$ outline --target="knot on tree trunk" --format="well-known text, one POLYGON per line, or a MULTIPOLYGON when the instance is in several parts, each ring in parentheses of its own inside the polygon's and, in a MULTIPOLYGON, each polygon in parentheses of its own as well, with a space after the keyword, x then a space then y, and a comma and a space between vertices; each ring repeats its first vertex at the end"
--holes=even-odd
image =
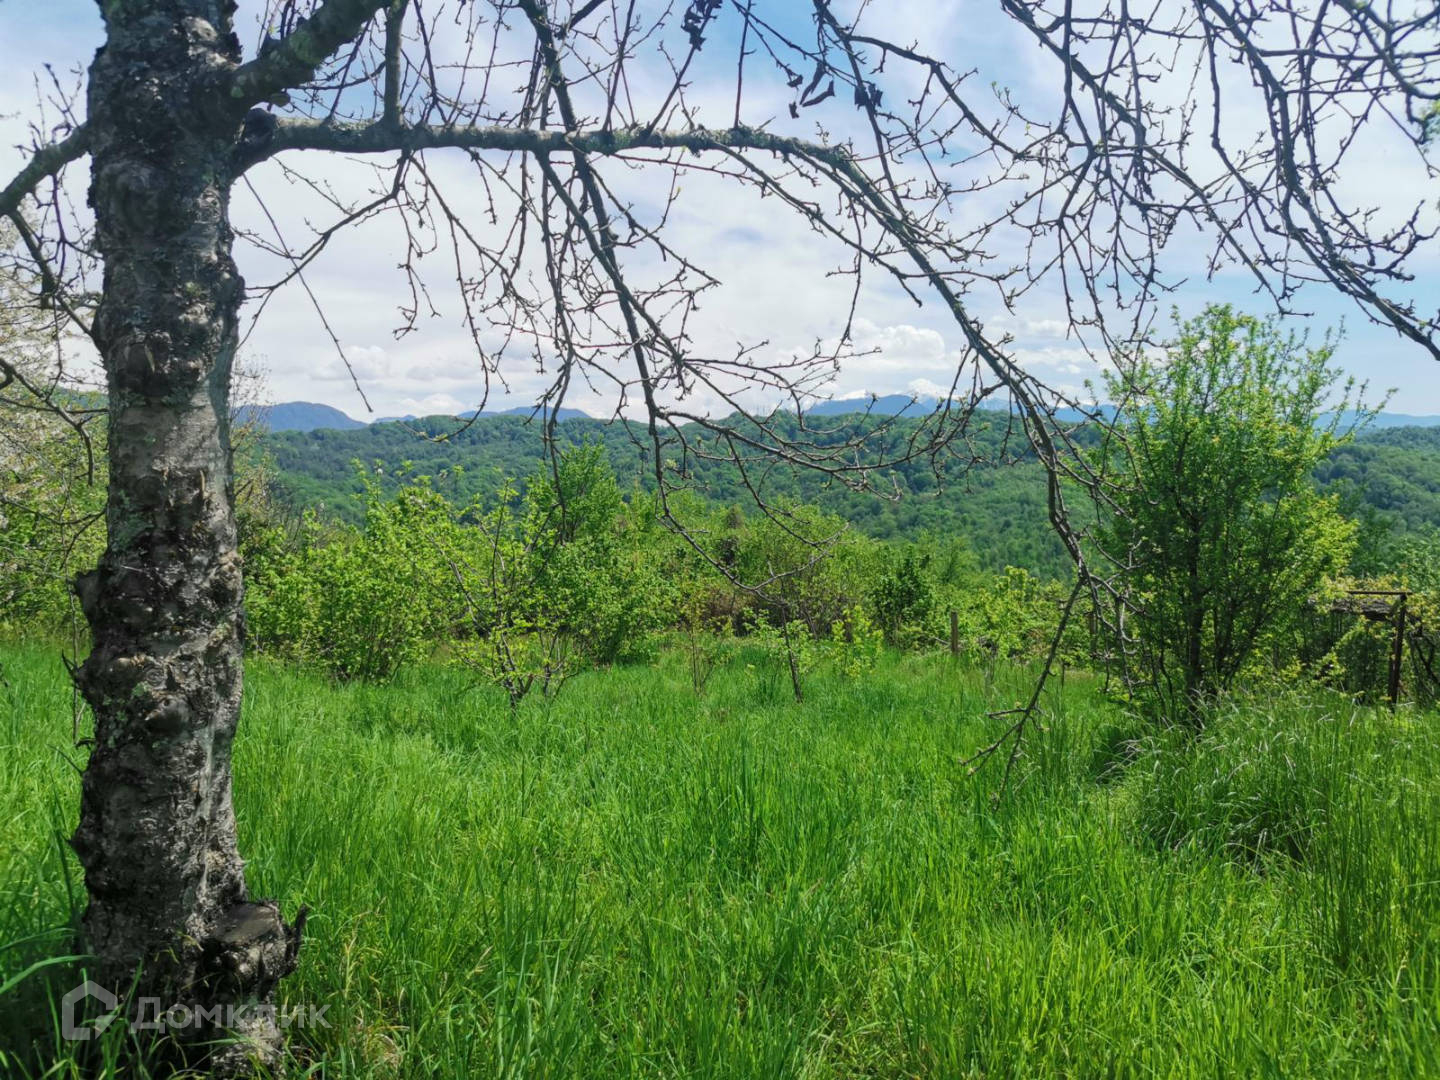
POLYGON ((284 922, 278 903, 272 900, 234 903, 220 916, 210 936, 203 941, 198 977, 212 1008, 225 1005, 222 1030, 201 1032, 198 1042, 206 1056, 203 1067, 213 1076, 247 1076, 258 1068, 270 1071, 282 1066, 284 1041, 277 1021, 273 995, 280 980, 295 970, 308 910, 301 906, 293 926, 284 922))
POLYGON ((308 911, 302 906, 293 925, 285 923, 277 902, 270 900, 235 903, 222 915, 205 947, 202 963, 203 976, 217 999, 268 999, 280 979, 294 971, 308 911))

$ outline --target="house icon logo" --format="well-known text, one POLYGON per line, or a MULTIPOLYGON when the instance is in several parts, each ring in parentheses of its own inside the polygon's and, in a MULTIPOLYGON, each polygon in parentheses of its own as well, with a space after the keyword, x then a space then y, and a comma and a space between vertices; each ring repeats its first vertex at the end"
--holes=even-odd
POLYGON ((63 996, 61 1003, 61 1033, 63 1038, 70 1041, 87 1041, 102 1034, 116 1018, 115 1010, 118 1003, 117 996, 91 980, 87 980, 63 996), (94 999, 105 1013, 87 1023, 81 1024, 76 1021, 89 1011, 82 1008, 87 999, 94 999))

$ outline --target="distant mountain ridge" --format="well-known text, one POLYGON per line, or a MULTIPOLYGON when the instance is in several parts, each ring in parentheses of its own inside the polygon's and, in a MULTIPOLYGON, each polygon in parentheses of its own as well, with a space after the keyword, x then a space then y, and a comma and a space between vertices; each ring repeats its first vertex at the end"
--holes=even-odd
POLYGON ((320 429, 351 430, 366 427, 363 422, 355 420, 340 410, 326 404, 296 401, 266 406, 244 405, 237 412, 237 422, 262 424, 270 431, 308 431, 320 429))
MULTIPOLYGON (((1440 426, 1440 415, 1418 415, 1382 412, 1374 418, 1370 425, 1371 429, 1381 429, 1405 427, 1429 427, 1440 426)), ((1346 420, 1353 418, 1353 413, 1346 413, 1346 420)))
MULTIPOLYGON (((260 418, 270 431, 352 430, 369 426, 366 422, 355 420, 340 410, 324 404, 307 402, 287 402, 266 407, 244 406, 238 413, 242 422, 260 418)), ((917 398, 904 394, 890 394, 873 397, 848 398, 819 402, 807 410, 807 416, 828 417, 867 412, 876 417, 906 416, 919 419, 935 409, 937 399, 917 398)), ((1418 415, 1382 412, 1371 424, 1372 429, 1440 426, 1440 415, 1418 415)), ((518 406, 500 410, 481 410, 478 415, 482 418, 505 416, 528 416, 536 411, 535 406, 518 406)), ((562 407, 555 416, 560 421, 592 418, 582 410, 562 407)), ((1087 418, 1080 410, 1064 409, 1057 415, 1064 422, 1080 422, 1087 418)), ((412 415, 379 417, 372 424, 417 421, 424 418, 412 415)), ((1114 414, 1111 406, 1100 406, 1100 413, 1107 415, 1114 414)), ((460 414, 460 418, 469 419, 477 415, 473 410, 460 414)))
MULTIPOLYGON (((892 416, 905 415, 915 419, 925 416, 937 407, 939 398, 915 397, 904 394, 890 394, 871 397, 852 397, 821 402, 808 409, 808 416, 834 416, 867 412, 874 416, 892 416)), ((1371 421, 1371 429, 1406 427, 1427 427, 1440 426, 1440 415, 1422 415, 1382 412, 1371 421)), ((1087 418, 1083 410, 1067 408, 1059 410, 1056 416, 1063 421, 1077 422, 1087 418)), ((1114 406, 1100 405, 1096 410, 1107 418, 1114 415, 1114 406)), ((1342 415, 1345 421, 1353 420, 1356 414, 1351 410, 1342 415)), ((995 411, 1004 411, 1002 405, 984 406, 995 411)))
MULTIPOLYGON (((457 414, 456 419, 488 418, 502 416, 529 416, 533 414, 538 418, 548 414, 550 410, 542 410, 535 406, 517 406, 502 410, 470 410, 457 414)), ((581 410, 564 407, 554 411, 557 421, 564 421, 574 419, 593 419, 581 410)), ((425 418, 412 414, 401 416, 378 417, 371 423, 415 422, 425 418)))
MULTIPOLYGON (((241 423, 259 422, 270 431, 354 430, 375 424, 416 421, 422 418, 413 414, 380 417, 368 422, 357 420, 340 410, 326 404, 296 401, 264 406, 246 405, 237 410, 237 421, 241 423)), ((519 406, 501 410, 482 410, 477 413, 482 418, 517 415, 527 416, 536 412, 535 406, 519 406)), ((590 419, 582 410, 562 407, 556 413, 557 420, 590 419)), ((476 410, 460 413, 460 418, 469 419, 477 415, 476 410)))

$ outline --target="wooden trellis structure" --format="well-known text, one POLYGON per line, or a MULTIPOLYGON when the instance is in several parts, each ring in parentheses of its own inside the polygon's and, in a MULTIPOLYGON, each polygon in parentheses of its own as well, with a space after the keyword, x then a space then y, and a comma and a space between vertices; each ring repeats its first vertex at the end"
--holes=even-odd
POLYGON ((1408 590, 1349 590, 1346 594, 1333 602, 1330 609, 1332 613, 1356 615, 1371 621, 1390 621, 1394 626, 1389 659, 1387 686, 1388 695, 1392 709, 1399 703, 1406 633, 1408 590))

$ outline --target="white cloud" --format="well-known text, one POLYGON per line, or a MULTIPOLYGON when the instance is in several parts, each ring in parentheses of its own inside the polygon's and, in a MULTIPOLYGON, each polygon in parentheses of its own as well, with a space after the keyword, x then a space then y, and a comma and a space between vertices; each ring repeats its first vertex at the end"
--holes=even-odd
POLYGON ((315 377, 321 380, 339 380, 350 381, 352 377, 364 383, 385 378, 389 373, 389 359, 384 348, 377 346, 348 345, 343 348, 344 357, 332 356, 316 373, 315 377))
POLYGON ((1090 377, 1099 373, 1100 367, 1096 362, 1083 348, 1050 346, 1037 349, 1018 349, 1015 354, 1017 360, 1026 370, 1040 375, 1053 374, 1068 376, 1090 377))
POLYGON ((434 393, 421 397, 404 397, 396 400, 396 406, 402 414, 411 414, 419 416, 440 414, 453 415, 473 407, 455 396, 447 393, 434 393))
POLYGON ((868 359, 877 368, 933 368, 946 363, 946 343, 941 333, 932 328, 903 323, 884 326, 878 326, 866 319, 856 319, 854 340, 856 347, 862 350, 874 350, 876 355, 868 359))
POLYGON ((1020 335, 1028 339, 1043 338, 1054 338, 1063 339, 1070 335, 1071 327, 1069 321, 1062 318, 1026 318, 1021 321, 1019 331, 1020 335))

